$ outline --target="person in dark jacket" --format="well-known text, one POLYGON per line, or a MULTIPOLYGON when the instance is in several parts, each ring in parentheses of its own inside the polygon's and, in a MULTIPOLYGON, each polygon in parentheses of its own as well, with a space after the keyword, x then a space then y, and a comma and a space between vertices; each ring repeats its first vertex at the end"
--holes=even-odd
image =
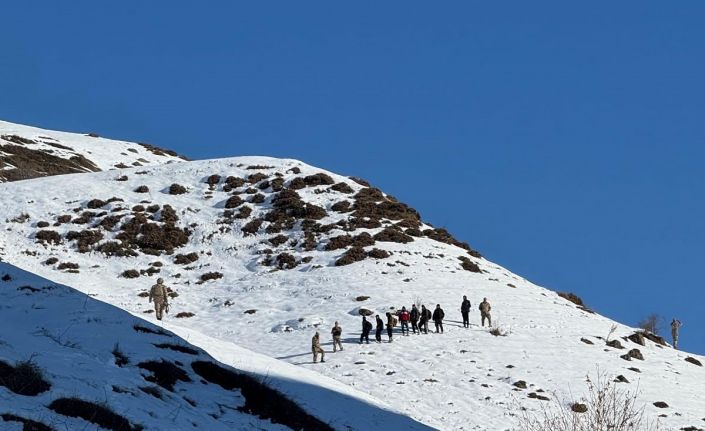
POLYGON ((469 315, 471 308, 471 304, 469 300, 468 300, 466 296, 463 296, 463 300, 461 304, 461 312, 463 320, 463 326, 466 328, 470 327, 469 326, 469 315))
POLYGON ((341 340, 342 333, 342 329, 337 321, 336 321, 334 326, 331 331, 331 333, 333 340, 333 353, 335 353, 337 348, 339 348, 342 352, 343 348, 341 340))
POLYGON ((419 311, 415 304, 413 304, 410 313, 410 319, 412 327, 412 330, 414 334, 418 334, 419 330, 418 323, 420 315, 419 311))
POLYGON ((381 319, 379 315, 376 315, 376 332, 375 336, 376 340, 377 343, 381 343, 382 339, 383 338, 381 338, 384 327, 384 323, 382 319, 381 319))
POLYGON ((443 324, 442 322, 444 318, 444 311, 441 309, 440 304, 437 304, 436 308, 433 313, 432 317, 435 324, 436 329, 436 333, 443 333, 443 324))
POLYGON ((419 333, 423 332, 428 335, 428 322, 430 319, 430 311, 426 309, 425 305, 422 305, 421 308, 420 318, 419 325, 419 333))
POLYGON ((367 321, 366 316, 363 316, 362 327, 362 331, 360 339, 360 343, 361 345, 364 339, 368 345, 369 343, 369 334, 372 328, 372 324, 371 323, 367 321))
POLYGON ((392 343, 393 339, 393 336, 394 318, 390 312, 386 313, 387 320, 387 324, 388 342, 392 343))

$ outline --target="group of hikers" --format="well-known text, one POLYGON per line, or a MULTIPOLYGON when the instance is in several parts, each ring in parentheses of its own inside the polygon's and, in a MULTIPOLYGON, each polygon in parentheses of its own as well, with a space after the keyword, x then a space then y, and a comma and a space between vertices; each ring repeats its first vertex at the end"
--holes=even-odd
MULTIPOLYGON (((410 331, 417 335, 428 334, 428 323, 432 320, 435 326, 435 333, 443 333, 443 321, 445 317, 445 312, 438 303, 432 312, 422 304, 420 309, 414 303, 409 311, 404 305, 398 312, 386 312, 386 324, 379 314, 375 315, 375 326, 367 318, 366 314, 362 316, 362 330, 359 343, 370 343, 369 337, 371 332, 375 327, 375 342, 382 343, 382 334, 386 326, 389 344, 393 341, 393 330, 399 323, 402 336, 410 336, 410 331)), ((313 362, 317 363, 320 354, 321 362, 325 362, 325 353, 320 344, 320 335, 317 330, 312 339, 313 362)), ((343 349, 341 338, 342 334, 342 328, 336 320, 331 332, 333 340, 333 352, 343 349)), ((485 297, 479 307, 481 318, 481 324, 484 328, 486 320, 491 327, 491 306, 485 297)), ((471 307, 471 303, 464 295, 460 308, 464 328, 470 328, 469 317, 471 307)))

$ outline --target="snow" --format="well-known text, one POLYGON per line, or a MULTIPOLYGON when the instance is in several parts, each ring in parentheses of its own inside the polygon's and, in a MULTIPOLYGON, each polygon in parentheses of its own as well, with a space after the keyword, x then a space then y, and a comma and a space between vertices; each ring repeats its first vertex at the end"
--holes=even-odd
MULTIPOLYGON (((0 360, 10 364, 20 361, 30 360, 40 368, 52 386, 50 390, 37 396, 17 395, 0 385, 0 414, 9 413, 43 423, 56 429, 94 429, 82 419, 63 416, 47 408, 51 401, 63 397, 75 397, 98 403, 104 403, 130 420, 133 425, 141 425, 148 429, 185 429, 202 428, 210 430, 250 429, 283 430, 289 428, 236 410, 244 401, 239 391, 227 391, 214 384, 203 385, 192 371, 191 382, 176 382, 174 393, 146 381, 144 376, 150 374, 134 366, 143 361, 164 359, 178 364, 198 360, 219 361, 256 377, 285 394, 308 412, 339 429, 369 429, 374 428, 423 430, 428 428, 386 408, 384 403, 319 374, 290 365, 184 328, 180 331, 194 343, 216 353, 212 357, 184 339, 167 332, 162 335, 139 333, 132 328, 137 325, 159 331, 158 327, 73 289, 58 285, 0 261, 0 298, 4 323, 0 329, 0 360), (195 355, 154 347, 160 343, 169 343, 198 350, 195 355), (112 352, 116 345, 130 361, 123 367, 116 365, 112 352), (161 394, 162 400, 147 394, 138 388, 155 387, 161 394), (344 411, 336 407, 345 404, 344 411)), ((1 430, 17 422, 0 421, 1 430)))
MULTIPOLYGON (((161 324, 224 363, 246 369, 256 363, 238 363, 237 349, 244 348, 290 364, 288 379, 298 375, 313 388, 324 377, 338 382, 330 388, 355 390, 360 399, 381 404, 429 426, 445 430, 485 430, 516 429, 519 405, 536 412, 544 402, 526 397, 541 388, 549 398, 578 397, 585 392, 585 378, 599 370, 612 378, 622 374, 631 382, 622 386, 638 392, 648 417, 667 416, 660 419, 666 429, 703 425, 705 368, 685 362, 687 355, 704 362, 704 358, 647 341, 644 347, 623 339, 636 329, 589 312, 485 259, 472 258, 484 272, 464 272, 457 257, 469 255, 463 249, 421 237, 408 244, 377 242, 374 246, 391 252, 393 256, 379 260, 369 259, 344 267, 333 266, 344 250, 305 250, 285 244, 278 248, 266 243, 267 233, 245 236, 240 229, 247 222, 271 209, 271 194, 254 211, 250 219, 219 224, 228 195, 220 185, 211 191, 204 179, 213 174, 246 177, 254 172, 281 173, 283 180, 323 172, 359 191, 363 187, 345 177, 293 160, 262 157, 237 157, 98 173, 70 175, 17 182, 0 186, 0 220, 10 220, 25 212, 31 217, 26 223, 7 223, 0 237, 0 258, 151 321, 147 299, 137 297, 160 277, 180 295, 171 302, 172 311, 161 324), (200 259, 190 266, 174 265, 172 255, 109 258, 97 252, 79 253, 71 242, 48 246, 34 242, 37 221, 52 221, 95 198, 106 199, 114 196, 125 200, 104 209, 129 208, 145 199, 154 204, 173 206, 181 219, 179 223, 194 229, 188 244, 174 253, 198 252, 200 259), (445 333, 402 337, 397 332, 393 343, 358 345, 361 322, 355 311, 361 306, 380 313, 419 301, 432 308, 441 303, 446 313, 445 333), (298 260, 309 255, 313 260, 288 271, 262 265, 265 249, 291 252, 298 260), (477 307, 485 296, 493 304, 493 324, 507 335, 496 337, 480 326, 477 307), (327 362, 312 364, 310 345, 314 330, 320 330, 327 362), (126 269, 144 269, 157 260, 163 263, 159 274, 131 279, 118 277, 126 269), (344 352, 331 353, 330 329, 336 320, 343 326, 344 352), (80 274, 66 273, 42 263, 49 257, 80 264, 80 274), (472 301, 471 328, 462 328, 459 309, 463 294, 472 301), (165 192, 173 182, 187 186, 189 193, 173 196, 165 192), (646 359, 626 361, 619 356, 637 347, 646 359), (612 339, 619 339, 627 349, 619 350, 604 345, 614 324, 612 339), (215 271, 224 274, 221 279, 199 283, 200 274, 215 271), (525 379, 530 388, 519 392, 511 383, 525 379), (178 319, 173 316, 180 311, 195 313, 192 318, 178 319), (148 185, 150 194, 132 192, 138 185, 148 185), (664 400, 671 407, 659 410, 652 404, 664 400), (114 182, 118 174, 130 177, 126 182, 114 182), (252 165, 272 166, 262 170, 247 170, 252 165), (362 294, 371 298, 361 303, 354 299, 362 294), (303 170, 298 176, 290 171, 294 166, 303 170)), ((333 202, 352 198, 320 186, 297 190, 304 201, 326 208, 329 215, 318 223, 333 223, 350 215, 329 211, 333 202)), ((68 224, 50 228, 62 233, 88 227, 68 224)), ((286 234, 299 241, 304 234, 297 229, 286 234)), ((323 237, 346 233, 335 229, 323 237)), ((323 409, 348 409, 347 404, 323 409)), ((381 229, 360 229, 372 233, 381 229)))

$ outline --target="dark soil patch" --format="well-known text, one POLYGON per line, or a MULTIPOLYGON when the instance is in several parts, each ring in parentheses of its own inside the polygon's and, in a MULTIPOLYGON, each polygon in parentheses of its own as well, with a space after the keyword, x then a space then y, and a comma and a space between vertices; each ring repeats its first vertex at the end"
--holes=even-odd
POLYGON ((191 355, 198 355, 199 353, 198 351, 190 347, 177 344, 162 343, 160 344, 154 344, 155 347, 162 349, 167 349, 191 355))
POLYGON ((239 390, 245 399, 245 405, 238 410, 287 426, 296 430, 309 430, 332 431, 331 427, 305 412, 302 408, 278 391, 267 386, 261 381, 249 375, 232 371, 211 362, 201 361, 192 362, 192 369, 202 378, 207 381, 218 385, 227 390, 239 390))
POLYGON ((87 421, 109 430, 116 431, 141 431, 144 427, 131 424, 127 419, 111 410, 106 406, 83 400, 76 398, 60 398, 53 401, 48 408, 64 416, 81 418, 87 421))
POLYGON ((175 364, 169 361, 163 359, 160 361, 147 361, 137 364, 137 367, 151 372, 153 375, 145 377, 145 380, 154 383, 171 392, 173 392, 176 381, 191 382, 191 379, 185 371, 175 364))
POLYGON ((42 423, 35 421, 22 417, 11 414, 2 414, 0 417, 6 422, 18 422, 22 424, 22 431, 54 431, 54 429, 42 423))

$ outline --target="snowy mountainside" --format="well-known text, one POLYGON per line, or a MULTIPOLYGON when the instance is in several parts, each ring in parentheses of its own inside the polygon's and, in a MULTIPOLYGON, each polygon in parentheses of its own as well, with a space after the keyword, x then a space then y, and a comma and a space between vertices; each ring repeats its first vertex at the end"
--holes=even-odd
POLYGON ((423 221, 417 211, 365 183, 292 160, 257 157, 240 157, 22 181, 1 186, 0 220, 7 221, 0 237, 0 257, 16 266, 73 287, 96 298, 152 320, 153 313, 144 296, 157 277, 163 277, 172 291, 171 312, 162 325, 180 336, 202 336, 233 343, 316 372, 390 404, 396 410, 433 427, 446 430, 485 430, 516 429, 516 405, 535 411, 545 402, 539 397, 582 396, 586 376, 598 368, 627 388, 638 390, 649 417, 660 417, 667 430, 704 424, 705 403, 700 396, 705 369, 695 363, 704 359, 649 340, 639 343, 628 339, 636 330, 593 313, 490 262, 466 244, 423 221), (446 333, 400 337, 397 332, 393 343, 358 345, 361 307, 380 314, 414 303, 441 304, 446 312, 446 333), (493 305, 493 323, 502 336, 495 336, 479 325, 478 303, 486 296, 493 305), (311 335, 319 329, 327 352, 325 363, 311 364, 311 335), (332 354, 329 333, 335 320, 342 324, 345 351, 332 354), (472 327, 461 328, 459 308, 463 294, 473 302, 472 327), (606 346, 608 336, 621 342, 623 348, 606 346), (622 356, 637 348, 644 359, 622 356), (526 381, 526 390, 514 385, 526 381), (662 400, 668 407, 655 407, 662 400))
POLYGON ((363 429, 375 426, 410 429, 429 429, 404 416, 380 407, 380 402, 320 375, 257 354, 232 344, 196 334, 188 335, 208 350, 217 350, 221 363, 198 347, 168 331, 82 293, 0 262, 0 293, 3 323, 0 327, 0 430, 27 429, 42 430, 87 429, 100 425, 105 429, 125 430, 194 429, 218 430, 239 429, 283 430, 288 429, 363 429), (346 403, 346 411, 334 408, 341 403, 346 403))
POLYGON ((130 167, 151 166, 159 164, 176 162, 185 160, 172 151, 161 149, 153 146, 101 138, 94 134, 85 134, 70 133, 47 130, 0 121, 0 182, 23 180, 31 178, 71 173, 92 172, 130 167))

